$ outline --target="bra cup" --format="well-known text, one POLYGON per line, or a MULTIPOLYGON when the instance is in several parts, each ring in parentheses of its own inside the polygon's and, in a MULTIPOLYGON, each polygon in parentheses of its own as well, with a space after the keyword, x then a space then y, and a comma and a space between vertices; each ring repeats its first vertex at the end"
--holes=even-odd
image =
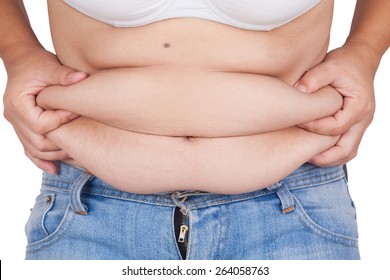
POLYGON ((272 26, 279 25, 290 20, 305 12, 319 2, 318 0, 292 0, 288 1, 284 0, 244 0, 240 1, 228 0, 203 0, 210 3, 216 13, 227 20, 236 21, 252 25, 272 26))

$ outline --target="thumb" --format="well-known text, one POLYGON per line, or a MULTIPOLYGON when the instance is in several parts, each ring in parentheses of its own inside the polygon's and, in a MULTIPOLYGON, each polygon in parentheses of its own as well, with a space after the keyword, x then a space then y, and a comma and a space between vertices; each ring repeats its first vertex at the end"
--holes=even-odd
POLYGON ((74 84, 84 79, 88 76, 86 73, 82 72, 71 71, 73 72, 68 73, 63 84, 62 82, 62 85, 69 85, 74 84))
POLYGON ((84 79, 88 76, 85 72, 76 71, 70 68, 60 65, 56 65, 54 69, 50 72, 50 84, 53 85, 61 85, 65 86, 74 84, 84 79))
POLYGON ((294 87, 303 92, 308 93, 312 93, 328 85, 332 84, 334 80, 334 76, 331 70, 328 66, 326 62, 324 62, 307 71, 301 78, 294 86, 294 87))

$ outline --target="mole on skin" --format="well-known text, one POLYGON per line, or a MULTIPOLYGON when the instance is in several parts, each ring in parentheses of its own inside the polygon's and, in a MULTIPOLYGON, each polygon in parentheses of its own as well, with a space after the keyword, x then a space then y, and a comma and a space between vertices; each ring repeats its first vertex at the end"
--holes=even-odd
POLYGON ((164 43, 163 47, 164 45, 164 48, 170 48, 171 46, 171 44, 169 43, 164 43))

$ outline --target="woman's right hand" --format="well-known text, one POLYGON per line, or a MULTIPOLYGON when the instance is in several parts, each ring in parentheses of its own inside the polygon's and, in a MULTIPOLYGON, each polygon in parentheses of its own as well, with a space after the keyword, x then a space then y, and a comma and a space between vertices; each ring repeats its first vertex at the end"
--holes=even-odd
POLYGON ((52 161, 65 159, 69 156, 44 136, 45 134, 78 117, 79 116, 70 112, 59 110, 44 110, 37 105, 35 100, 40 91, 49 86, 54 85, 70 85, 78 82, 87 77, 87 74, 62 66, 56 56, 40 47, 22 46, 18 46, 8 51, 4 61, 8 76, 7 84, 4 96, 4 116, 12 125, 24 148, 25 153, 32 162, 41 169, 51 173, 57 173, 56 165, 52 161))

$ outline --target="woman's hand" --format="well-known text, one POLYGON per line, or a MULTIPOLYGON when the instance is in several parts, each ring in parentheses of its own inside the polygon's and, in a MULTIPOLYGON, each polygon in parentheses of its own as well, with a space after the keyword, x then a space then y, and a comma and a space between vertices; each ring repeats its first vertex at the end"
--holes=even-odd
POLYGON ((56 173, 56 167, 52 160, 62 160, 68 158, 68 155, 60 149, 53 143, 45 137, 45 133, 49 132, 70 121, 78 117, 77 115, 61 110, 44 110, 36 105, 36 97, 42 89, 52 85, 70 85, 82 80, 87 76, 85 73, 75 71, 66 67, 62 66, 54 55, 41 48, 26 46, 19 46, 8 53, 5 62, 8 75, 8 79, 6 89, 4 96, 4 116, 13 126, 24 148, 26 156, 37 166, 43 170, 52 173, 56 173))
POLYGON ((373 83, 376 69, 367 60, 367 49, 361 54, 361 48, 346 45, 338 49, 334 50, 328 54, 322 63, 308 71, 301 79, 298 83, 297 88, 308 93, 312 93, 322 87, 329 85, 333 86, 344 98, 344 103, 342 109, 333 116, 309 122, 299 126, 309 131, 325 135, 342 135, 338 142, 335 146, 311 159, 311 163, 320 166, 328 166, 344 164, 354 158, 357 154, 358 148, 364 134, 373 119, 375 107, 375 103, 373 83))

